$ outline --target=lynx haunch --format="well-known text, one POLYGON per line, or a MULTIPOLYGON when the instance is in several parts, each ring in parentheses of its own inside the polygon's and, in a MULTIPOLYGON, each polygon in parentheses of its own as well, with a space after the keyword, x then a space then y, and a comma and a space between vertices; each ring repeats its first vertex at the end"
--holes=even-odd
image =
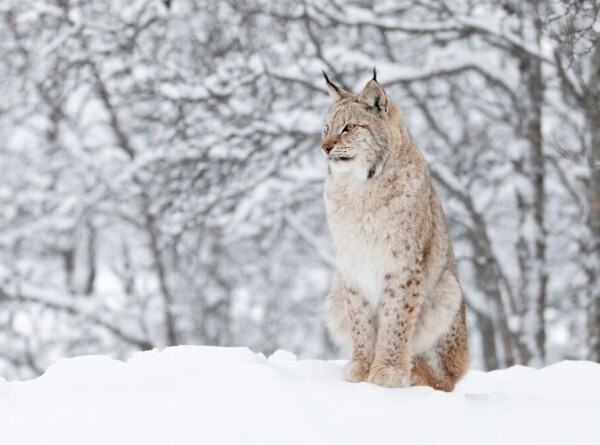
POLYGON ((449 392, 467 369, 469 360, 465 319, 465 305, 441 204, 432 184, 426 163, 403 123, 399 110, 386 94, 374 75, 359 95, 349 93, 330 82, 325 74, 328 91, 336 102, 324 125, 322 149, 327 159, 329 172, 325 185, 325 199, 329 229, 333 240, 336 260, 336 271, 326 303, 327 323, 334 339, 351 351, 350 360, 343 370, 344 379, 355 382, 366 381, 386 387, 402 387, 412 385, 426 385, 449 392))

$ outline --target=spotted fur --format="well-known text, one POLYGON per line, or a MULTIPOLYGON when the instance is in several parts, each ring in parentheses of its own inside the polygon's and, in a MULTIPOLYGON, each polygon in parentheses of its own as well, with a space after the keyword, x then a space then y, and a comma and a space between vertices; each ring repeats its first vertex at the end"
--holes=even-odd
POLYGON ((426 163, 403 123, 400 112, 375 79, 369 81, 359 95, 348 93, 327 80, 327 86, 335 102, 324 127, 323 146, 329 170, 324 193, 329 226, 336 257, 336 271, 326 303, 328 325, 333 338, 352 352, 343 372, 345 379, 356 382, 365 381, 388 387, 426 385, 449 392, 467 369, 469 361, 462 289, 458 282, 455 262, 440 201, 432 185, 426 163))

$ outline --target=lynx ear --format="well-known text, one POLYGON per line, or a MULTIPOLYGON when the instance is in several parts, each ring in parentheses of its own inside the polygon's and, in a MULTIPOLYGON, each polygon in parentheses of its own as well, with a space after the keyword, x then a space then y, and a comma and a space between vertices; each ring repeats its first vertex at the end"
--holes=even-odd
POLYGON ((359 96, 358 100, 369 108, 374 108, 387 114, 389 107, 389 102, 386 93, 376 79, 376 72, 375 69, 373 79, 366 84, 359 96))
POLYGON ((340 100, 349 96, 349 93, 338 87, 330 81, 327 75, 323 69, 323 75, 325 79, 326 83, 326 86, 330 95, 336 102, 340 100))

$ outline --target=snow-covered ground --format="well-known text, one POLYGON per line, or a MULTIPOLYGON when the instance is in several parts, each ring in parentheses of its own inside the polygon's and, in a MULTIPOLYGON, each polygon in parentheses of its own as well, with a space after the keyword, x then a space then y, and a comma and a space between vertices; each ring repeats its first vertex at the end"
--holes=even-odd
POLYGON ((386 389, 365 383, 353 384, 340 380, 341 361, 296 360, 292 354, 279 351, 268 359, 245 348, 229 348, 183 346, 134 354, 126 363, 98 355, 62 360, 50 367, 42 377, 29 381, 8 383, 0 378, 0 444, 62 445, 243 444, 526 444, 600 444, 600 364, 585 362, 562 362, 540 370, 521 367, 487 373, 471 371, 452 394, 426 388, 386 389))

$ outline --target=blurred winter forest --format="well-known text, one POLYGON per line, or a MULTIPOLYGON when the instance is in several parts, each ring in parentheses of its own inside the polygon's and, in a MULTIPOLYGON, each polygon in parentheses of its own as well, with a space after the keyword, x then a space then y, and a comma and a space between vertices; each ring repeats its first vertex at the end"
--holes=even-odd
POLYGON ((334 266, 321 196, 326 167, 320 148, 321 125, 332 104, 323 87, 322 68, 339 84, 355 91, 363 86, 376 64, 380 81, 400 108, 427 160, 445 208, 466 295, 474 367, 490 369, 522 364, 537 366, 564 358, 600 360, 600 6, 596 1, 520 0, 239 0, 1 0, 0 17, 0 375, 14 379, 35 376, 60 357, 94 353, 124 357, 136 350, 180 344, 243 345, 268 353, 281 347, 306 357, 334 358, 337 353, 328 339, 320 312, 334 266))

